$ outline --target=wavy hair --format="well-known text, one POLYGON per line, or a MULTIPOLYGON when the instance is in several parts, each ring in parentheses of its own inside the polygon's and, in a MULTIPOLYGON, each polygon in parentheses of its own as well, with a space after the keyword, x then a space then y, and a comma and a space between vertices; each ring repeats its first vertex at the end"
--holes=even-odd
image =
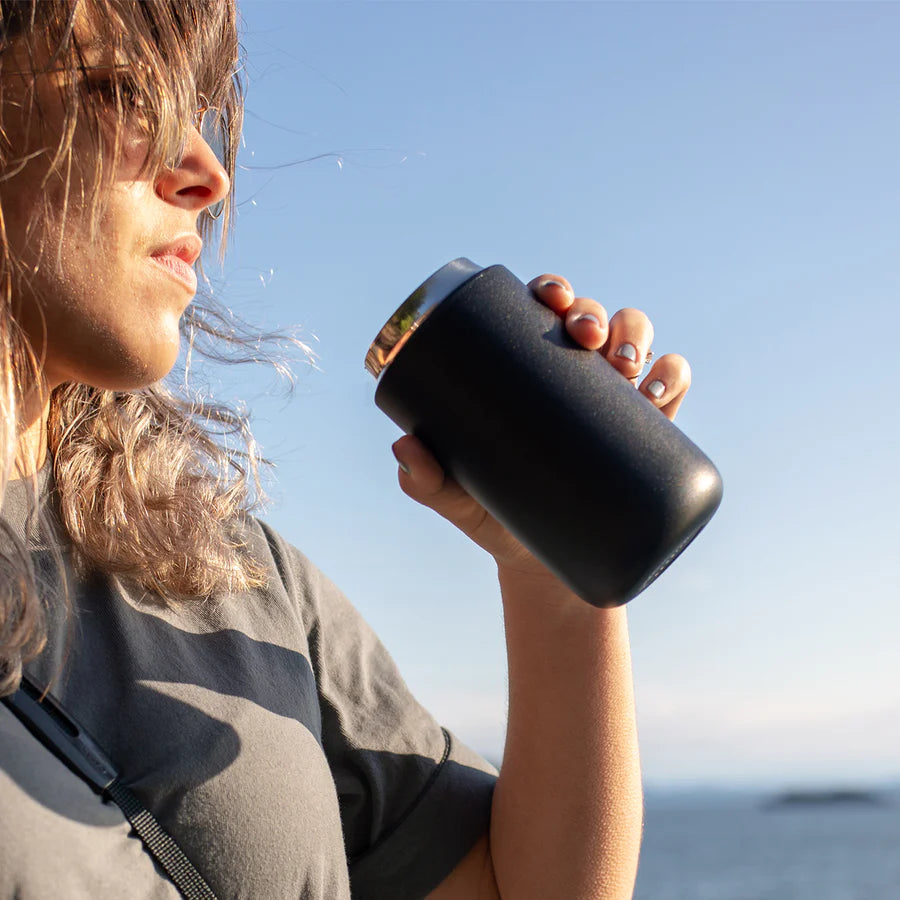
MULTIPOLYGON (((235 6, 232 0, 137 2, 130 0, 1 0, 0 5, 0 491, 14 475, 23 399, 41 380, 39 354, 17 322, 16 305, 28 277, 8 245, 1 189, 30 161, 17 153, 8 128, 9 115, 42 118, 38 103, 25 91, 33 108, 22 110, 22 86, 42 71, 59 71, 65 114, 56 145, 43 149, 48 178, 64 184, 65 205, 70 199, 88 213, 94 237, 115 172, 124 134, 138 107, 148 146, 142 174, 151 178, 179 155, 201 93, 219 110, 233 149, 238 145, 242 116, 242 90, 235 6), (86 16, 90 43, 99 42, 115 61, 99 87, 90 77, 89 50, 78 40, 75 24, 86 16), (74 158, 73 137, 90 140, 90 159, 74 158)), ((187 391, 160 382, 139 390, 118 392, 67 382, 51 391, 46 439, 53 465, 58 518, 70 538, 75 566, 132 578, 161 603, 175 604, 223 590, 241 591, 264 582, 262 570, 241 542, 239 525, 259 488, 257 454, 244 416, 227 407, 191 398, 187 391)), ((46 603, 23 540, 9 533, 0 552, 0 696, 17 687, 24 662, 38 654, 46 642, 46 603)), ((217 341, 256 345, 248 333, 228 326, 221 312, 195 301, 181 322, 190 345, 214 347, 217 341)), ((27 232, 42 240, 41 224, 51 213, 48 203, 59 203, 58 192, 45 191, 37 198, 27 232)), ((233 196, 228 196, 221 224, 221 245, 230 227, 233 196)), ((213 237, 214 222, 203 214, 202 237, 213 237)), ((235 152, 232 148, 224 165, 233 183, 235 152)))

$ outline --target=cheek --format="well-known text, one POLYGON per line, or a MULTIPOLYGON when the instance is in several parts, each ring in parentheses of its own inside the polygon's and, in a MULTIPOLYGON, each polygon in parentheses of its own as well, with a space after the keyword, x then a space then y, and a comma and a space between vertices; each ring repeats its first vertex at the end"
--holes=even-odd
POLYGON ((131 136, 124 139, 121 157, 118 168, 118 177, 122 182, 137 181, 142 174, 142 170, 147 158, 149 147, 149 139, 143 136, 131 136))
MULTIPOLYGON (((179 322, 189 296, 157 271, 150 259, 150 251, 173 230, 154 202, 154 187, 149 181, 120 178, 112 185, 96 224, 92 229, 89 212, 69 206, 65 224, 57 211, 66 208, 59 184, 47 186, 53 191, 48 216, 40 220, 42 226, 11 250, 24 265, 14 290, 14 316, 30 339, 35 353, 44 360, 45 374, 51 386, 66 381, 77 381, 98 387, 123 390, 146 386, 167 374, 177 358, 180 342, 179 322)), ((10 239, 25 237, 29 218, 34 214, 33 191, 30 204, 17 185, 16 197, 3 198, 17 227, 10 227, 10 239)), ((119 175, 138 174, 147 148, 140 142, 134 142, 119 175)))

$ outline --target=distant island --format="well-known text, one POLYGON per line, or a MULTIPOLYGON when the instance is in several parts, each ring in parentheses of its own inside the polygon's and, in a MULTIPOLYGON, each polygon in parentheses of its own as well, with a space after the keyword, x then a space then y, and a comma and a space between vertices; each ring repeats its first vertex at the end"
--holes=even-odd
POLYGON ((887 804, 887 799, 880 791, 856 789, 830 789, 828 790, 793 790, 785 791, 764 801, 763 807, 767 809, 782 809, 795 807, 824 806, 845 806, 849 805, 866 806, 882 806, 887 804))

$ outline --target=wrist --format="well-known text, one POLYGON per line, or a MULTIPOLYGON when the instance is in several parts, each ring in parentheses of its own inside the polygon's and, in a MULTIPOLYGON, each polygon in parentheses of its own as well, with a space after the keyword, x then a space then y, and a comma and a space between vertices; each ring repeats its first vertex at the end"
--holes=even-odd
POLYGON ((593 606, 584 600, 547 568, 532 559, 533 565, 523 566, 497 563, 498 579, 505 608, 509 611, 513 608, 517 611, 528 610, 580 621, 617 620, 625 617, 625 605, 607 608, 593 606))

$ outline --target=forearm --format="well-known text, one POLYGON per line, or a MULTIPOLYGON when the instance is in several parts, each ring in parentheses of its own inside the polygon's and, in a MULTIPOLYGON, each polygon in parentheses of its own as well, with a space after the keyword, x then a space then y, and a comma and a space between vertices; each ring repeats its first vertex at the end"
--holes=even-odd
POLYGON ((642 825, 642 798, 626 616, 624 609, 598 610, 570 595, 553 579, 537 581, 501 571, 509 662, 509 718, 505 753, 493 804, 490 838, 491 857, 502 900, 561 898, 580 900, 631 898, 636 871, 642 825))

